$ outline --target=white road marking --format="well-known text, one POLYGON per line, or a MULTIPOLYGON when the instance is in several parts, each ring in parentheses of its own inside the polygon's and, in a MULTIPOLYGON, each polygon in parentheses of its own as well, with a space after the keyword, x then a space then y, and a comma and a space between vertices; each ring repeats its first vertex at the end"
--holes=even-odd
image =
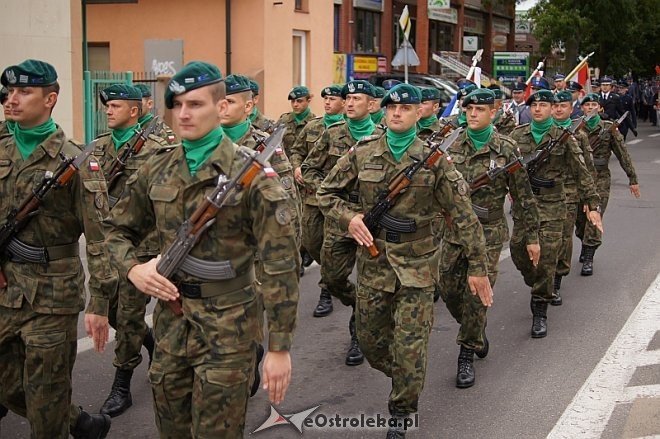
POLYGON ((643 141, 643 139, 634 139, 625 143, 628 145, 633 145, 639 143, 643 141))
POLYGON ((499 260, 499 262, 501 262, 507 259, 511 256, 510 249, 511 248, 506 248, 502 250, 499 260))
POLYGON ((652 134, 647 137, 656 137, 660 136, 660 133, 655 133, 657 134, 652 134))
MULTIPOLYGON (((80 354, 87 351, 92 350, 94 347, 93 340, 85 335, 83 338, 78 339, 77 349, 77 353, 80 354)), ((116 332, 113 328, 110 328, 109 335, 108 340, 109 338, 109 343, 114 341, 116 332)), ((145 317, 145 322, 146 320, 148 326, 151 327, 153 326, 152 314, 150 314, 145 317)))
POLYGON ((648 289, 606 353, 574 398, 548 436, 548 439, 573 438, 589 439, 601 437, 617 404, 631 402, 640 397, 660 397, 660 385, 636 386, 628 387, 631 378, 637 367, 647 364, 654 358, 658 360, 658 352, 645 350, 660 327, 660 273, 648 289))

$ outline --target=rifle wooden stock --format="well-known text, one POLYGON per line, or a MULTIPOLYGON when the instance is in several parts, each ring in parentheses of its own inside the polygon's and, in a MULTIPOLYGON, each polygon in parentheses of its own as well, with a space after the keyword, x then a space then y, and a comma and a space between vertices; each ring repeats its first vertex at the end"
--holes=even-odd
POLYGON ((512 174, 523 166, 519 159, 514 161, 510 162, 503 167, 494 169, 490 174, 488 171, 481 174, 470 183, 470 188, 472 193, 478 189, 489 184, 489 182, 495 179, 500 173, 506 172, 512 174))
POLYGON ((149 135, 154 131, 158 123, 158 115, 147 126, 135 132, 135 134, 125 143, 132 146, 127 147, 114 161, 106 179, 108 183, 108 188, 111 189, 115 183, 118 177, 122 175, 125 169, 127 161, 130 157, 139 153, 148 139, 149 135))

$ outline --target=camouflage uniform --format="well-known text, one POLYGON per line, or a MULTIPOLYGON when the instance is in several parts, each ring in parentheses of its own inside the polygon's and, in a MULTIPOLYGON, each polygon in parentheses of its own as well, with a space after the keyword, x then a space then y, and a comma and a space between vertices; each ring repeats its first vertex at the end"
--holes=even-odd
MULTIPOLYGON (((486 240, 486 254, 488 262, 488 275, 492 287, 497 279, 499 259, 503 244, 509 240, 509 232, 503 209, 506 196, 509 192, 519 204, 521 213, 518 226, 524 233, 527 243, 538 244, 538 210, 527 175, 522 168, 512 174, 504 172, 488 184, 474 191, 471 196, 471 200, 483 229, 486 240)), ((457 338, 457 344, 479 351, 484 348, 484 335, 487 309, 478 297, 472 294, 467 284, 468 261, 454 227, 448 227, 442 240, 440 263, 440 277, 441 295, 452 315, 461 326, 457 338)), ((519 157, 514 141, 495 132, 483 148, 476 151, 466 132, 450 146, 447 152, 459 172, 470 182, 494 166, 502 167, 519 157)))
POLYGON ((288 157, 291 153, 290 150, 302 130, 315 116, 310 110, 310 114, 300 122, 296 122, 294 115, 294 112, 283 113, 278 120, 277 125, 284 124, 286 127, 286 131, 283 138, 282 145, 288 157))
MULTIPOLYGON (((85 233, 87 260, 90 274, 89 289, 91 297, 86 312, 107 317, 109 298, 116 292, 117 280, 111 267, 101 224, 109 209, 105 180, 93 157, 81 165, 80 170, 66 187, 52 190, 46 195, 38 213, 17 237, 26 244, 47 248, 51 259, 47 264, 20 262, 15 258, 1 264, 8 281, 7 289, 0 290, 0 378, 3 384, 0 388, 0 402, 30 422, 33 438, 69 438, 70 421, 74 424, 81 410, 71 405, 71 377, 76 355, 78 314, 85 308, 85 275, 79 254, 79 237, 85 233)), ((61 163, 59 152, 71 157, 81 154, 80 148, 67 140, 59 127, 26 160, 22 159, 12 136, 5 137, 0 143, 0 216, 4 218, 25 199, 42 180, 46 170, 54 171, 61 163)))
MULTIPOLYGON (((439 120, 432 124, 429 128, 422 128, 418 125, 417 135, 421 140, 425 142, 432 134, 440 129, 442 125, 439 120)), ((438 240, 440 242, 444 233, 445 225, 445 220, 443 215, 439 215, 432 221, 432 226, 434 234, 438 240)))
MULTIPOLYGON (((525 231, 515 223, 511 240, 511 255, 514 263, 523 276, 526 284, 531 287, 532 301, 546 304, 552 300, 554 289, 553 281, 562 240, 563 225, 566 215, 566 204, 564 192, 564 182, 568 174, 576 175, 578 192, 592 210, 596 210, 600 199, 594 189, 592 175, 588 170, 575 138, 570 138, 565 142, 555 147, 546 163, 540 166, 535 178, 548 180, 553 187, 538 187, 531 178, 533 192, 536 196, 540 222, 539 237, 541 254, 538 266, 534 268, 526 251, 527 240, 525 231)), ((554 125, 537 146, 532 136, 530 124, 526 124, 517 127, 511 134, 522 154, 526 156, 543 147, 554 138, 558 138, 563 130, 554 125)), ((515 221, 520 218, 519 204, 514 200, 513 216, 515 221)))
MULTIPOLYGON (((160 120, 156 130, 153 134, 157 137, 162 139, 169 144, 172 145, 179 143, 178 137, 171 128, 164 121, 160 120)), ((140 123, 143 128, 152 120, 154 116, 150 113, 148 116, 146 115, 140 118, 140 123)))
MULTIPOLYGON (((622 134, 617 130, 612 135, 612 121, 600 121, 597 127, 587 134, 592 146, 593 162, 595 170, 595 181, 596 189, 600 197, 601 214, 604 215, 609 199, 611 179, 611 174, 609 170, 609 160, 612 153, 616 156, 622 168, 628 177, 630 185, 637 185, 638 181, 632 160, 625 145, 622 134)), ((584 246, 598 248, 602 242, 601 232, 588 222, 584 213, 579 211, 576 226, 576 234, 582 241, 584 246)))
POLYGON ((514 115, 509 116, 503 113, 502 113, 498 119, 494 124, 497 131, 501 134, 507 136, 516 128, 516 123, 514 115))
MULTIPOLYGON (((268 318, 270 351, 290 350, 296 316, 299 260, 297 255, 290 200, 275 172, 258 174, 249 186, 230 196, 220 212, 218 218, 191 252, 191 256, 209 261, 228 261, 234 272, 234 278, 211 281, 180 271, 173 277, 182 295, 183 316, 176 316, 166 304, 158 302, 154 314, 156 348, 149 374, 153 392, 157 424, 161 438, 204 437, 243 437, 247 401, 254 376, 257 344, 261 342, 264 306, 268 318), (254 286, 254 256, 258 251, 265 275, 259 288, 261 295, 256 294, 254 286), (191 298, 195 293, 203 298, 191 298)), ((122 267, 120 275, 125 276, 130 268, 139 263, 134 245, 156 228, 161 249, 165 249, 172 243, 182 222, 189 217, 217 180, 216 165, 230 177, 243 167, 244 159, 237 151, 254 152, 234 145, 226 136, 194 176, 190 176, 183 148, 161 148, 128 180, 122 197, 110 214, 108 242, 117 261, 122 267)))
MULTIPOLYGON (((397 200, 389 214, 397 218, 414 220, 418 231, 411 233, 397 233, 382 231, 373 238, 381 254, 373 259, 366 248, 360 246, 357 251, 358 273, 356 321, 359 340, 369 363, 392 379, 392 388, 388 403, 390 414, 397 416, 405 416, 417 411, 419 396, 423 387, 427 362, 428 339, 433 321, 433 295, 438 273, 436 254, 439 247, 431 231, 430 222, 442 207, 451 215, 469 259, 469 274, 477 276, 486 276, 485 244, 483 233, 470 204, 467 183, 447 160, 440 159, 431 170, 423 168, 416 174, 410 187, 397 200)), ((323 182, 318 192, 319 204, 324 213, 346 231, 350 221, 356 214, 368 212, 374 205, 377 198, 397 173, 413 162, 413 158, 421 161, 425 153, 424 143, 417 138, 402 157, 400 164, 393 158, 383 133, 365 138, 340 159, 323 182), (359 205, 347 201, 349 194, 359 189, 359 205)))
POLYGON ((257 109, 257 113, 254 119, 251 123, 253 127, 259 130, 270 134, 273 130, 275 125, 273 121, 267 118, 257 109))

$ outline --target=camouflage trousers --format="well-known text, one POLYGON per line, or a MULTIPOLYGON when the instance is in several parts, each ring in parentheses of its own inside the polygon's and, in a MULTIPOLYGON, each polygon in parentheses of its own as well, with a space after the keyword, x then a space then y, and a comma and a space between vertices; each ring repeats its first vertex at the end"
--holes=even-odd
POLYGON ((404 416, 418 411, 418 401, 424 385, 427 363, 428 340, 433 322, 433 298, 434 288, 420 289, 398 285, 394 293, 377 290, 358 283, 357 293, 356 328, 361 349, 371 366, 391 378, 392 388, 389 396, 388 407, 391 415, 404 416))
POLYGON ((346 306, 355 306, 355 286, 349 279, 355 265, 356 259, 357 244, 354 239, 348 236, 338 233, 335 227, 330 226, 327 220, 325 224, 323 245, 321 251, 321 282, 326 285, 331 295, 339 299, 346 306))
POLYGON ((31 437, 35 439, 48 438, 68 438, 70 425, 75 425, 81 409, 71 405, 72 385, 71 377, 77 351, 77 328, 78 314, 63 315, 35 313, 24 299, 22 308, 16 309, 0 307, 0 379, 3 383, 0 387, 0 403, 18 415, 28 419, 31 429, 31 437))
POLYGON ((561 245, 563 230, 563 220, 566 215, 566 204, 562 201, 555 202, 539 202, 539 208, 540 214, 539 241, 541 253, 537 268, 533 266, 529 258, 526 247, 527 243, 523 231, 514 225, 510 246, 512 261, 523 276, 526 285, 530 287, 533 300, 548 302, 552 299, 554 290, 554 278, 561 245))
POLYGON ((321 251, 323 243, 324 229, 324 217, 318 206, 306 204, 303 205, 302 222, 302 244, 316 262, 320 264, 321 258, 321 251))
POLYGON ((570 272, 572 259, 573 243, 573 233, 578 213, 578 209, 582 208, 579 202, 566 203, 567 209, 567 215, 563 225, 562 240, 557 263, 556 274, 560 276, 567 276, 570 272))
POLYGON ((110 299, 109 323, 116 330, 115 343, 115 357, 113 361, 114 367, 125 370, 133 370, 142 362, 141 348, 148 329, 145 319, 146 307, 148 296, 142 293, 126 278, 120 277, 117 294, 110 299))
MULTIPOLYGON (((602 243, 602 235, 600 231, 589 222, 585 213, 580 210, 577 217, 576 224, 576 236, 582 240, 582 244, 586 246, 599 247, 602 243)), ((607 207, 610 195, 611 177, 609 169, 598 171, 596 173, 595 183, 597 192, 600 197, 601 216, 603 216, 607 207)))
MULTIPOLYGON (((460 245, 443 240, 441 244, 441 257, 439 269, 439 281, 441 296, 451 314, 461 326, 456 340, 458 344, 470 349, 481 350, 484 346, 484 335, 487 322, 487 308, 481 302, 478 296, 472 294, 467 281, 468 275, 468 260, 460 245)), ((499 259, 503 245, 509 239, 507 226, 503 219, 491 224, 482 224, 487 246, 488 275, 491 286, 495 284, 498 272, 499 259)))
POLYGON ((165 303, 159 302, 154 311, 154 335, 156 343, 153 362, 149 374, 153 395, 156 424, 162 439, 193 438, 238 438, 243 436, 248 398, 254 378, 258 332, 262 326, 258 320, 263 318, 263 303, 251 287, 243 289, 245 296, 242 300, 234 294, 233 303, 228 303, 225 295, 202 299, 183 299, 183 316, 176 316, 165 303))

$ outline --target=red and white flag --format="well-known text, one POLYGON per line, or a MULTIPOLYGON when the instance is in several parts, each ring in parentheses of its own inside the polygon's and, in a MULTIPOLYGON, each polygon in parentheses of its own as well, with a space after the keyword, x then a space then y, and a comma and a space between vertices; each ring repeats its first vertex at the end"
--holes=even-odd
POLYGON ((586 94, 592 92, 590 79, 589 68, 588 63, 585 62, 571 78, 568 78, 569 80, 577 82, 583 87, 583 92, 586 94))

